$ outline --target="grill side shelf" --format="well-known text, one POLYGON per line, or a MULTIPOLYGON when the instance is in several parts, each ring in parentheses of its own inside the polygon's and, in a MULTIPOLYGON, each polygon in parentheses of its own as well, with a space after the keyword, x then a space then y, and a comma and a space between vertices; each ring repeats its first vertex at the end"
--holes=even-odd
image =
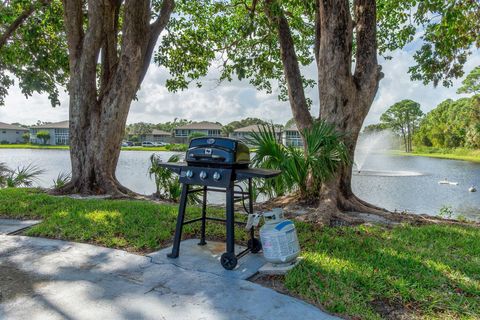
POLYGON ((182 169, 188 165, 186 163, 170 162, 158 162, 158 165, 162 167, 164 167, 173 171, 179 175, 182 169))
POLYGON ((239 169, 235 170, 236 176, 236 180, 243 180, 253 178, 272 178, 281 174, 281 171, 279 170, 264 169, 258 168, 249 168, 247 169, 239 169))

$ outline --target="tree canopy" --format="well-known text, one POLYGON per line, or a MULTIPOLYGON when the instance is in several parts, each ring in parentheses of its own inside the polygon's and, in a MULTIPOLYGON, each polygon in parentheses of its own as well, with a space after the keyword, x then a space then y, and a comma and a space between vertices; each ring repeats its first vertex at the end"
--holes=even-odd
POLYGON ((472 70, 462 82, 462 85, 457 91, 458 94, 464 93, 471 94, 480 94, 480 66, 477 66, 472 70))
POLYGON ((35 92, 42 93, 47 93, 52 106, 59 105, 59 86, 65 86, 68 79, 68 60, 66 42, 63 30, 63 8, 60 0, 38 0, 32 1, 18 0, 0 2, 0 105, 4 104, 9 89, 14 85, 16 80, 23 94, 28 98, 35 92))
POLYGON ((389 128, 394 132, 401 135, 404 139, 405 151, 408 152, 412 151, 412 141, 413 135, 418 126, 420 121, 424 115, 420 108, 420 104, 414 101, 406 99, 396 103, 390 107, 381 115, 380 119, 385 126, 389 128))
POLYGON ((414 139, 415 145, 421 145, 440 148, 455 148, 459 147, 476 148, 480 148, 480 100, 477 95, 473 97, 454 100, 448 99, 439 104, 436 108, 429 112, 422 121, 418 130, 415 135, 414 139))
MULTIPOLYGON (((227 0, 178 0, 177 5, 177 15, 173 17, 161 49, 155 56, 156 62, 170 69, 171 77, 167 82, 167 87, 173 91, 187 88, 191 82, 201 87, 199 79, 207 74, 212 64, 220 68, 219 80, 247 79, 257 88, 271 93, 278 86, 282 100, 287 97, 278 41, 276 33, 265 13, 268 1, 249 0, 245 1, 227 0)), ((450 86, 453 79, 463 76, 463 65, 474 49, 480 47, 480 1, 432 0, 419 1, 413 0, 396 1, 392 0, 377 0, 377 39, 379 53, 390 59, 389 53, 396 49, 401 48, 418 38, 423 44, 414 54, 415 64, 409 70, 412 79, 430 83, 450 86)), ((314 62, 315 28, 315 1, 283 0, 278 7, 284 10, 291 29, 299 65, 306 66, 314 62)), ((305 87, 316 85, 316 80, 303 77, 303 83, 305 87)))

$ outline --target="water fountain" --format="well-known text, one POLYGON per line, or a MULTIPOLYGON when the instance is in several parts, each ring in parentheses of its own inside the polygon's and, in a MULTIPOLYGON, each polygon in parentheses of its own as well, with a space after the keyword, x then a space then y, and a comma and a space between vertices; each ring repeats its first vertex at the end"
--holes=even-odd
POLYGON ((381 152, 386 152, 392 149, 392 146, 394 138, 394 134, 389 130, 383 130, 383 131, 371 133, 363 134, 359 137, 354 157, 354 169, 353 174, 360 175, 395 177, 418 176, 424 175, 422 173, 411 171, 401 171, 379 170, 374 170, 363 168, 370 155, 381 152))

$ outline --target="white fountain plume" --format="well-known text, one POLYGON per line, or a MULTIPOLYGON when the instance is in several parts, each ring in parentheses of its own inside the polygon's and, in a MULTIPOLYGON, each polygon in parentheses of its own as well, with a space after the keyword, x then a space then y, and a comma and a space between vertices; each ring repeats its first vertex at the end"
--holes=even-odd
POLYGON ((365 133, 360 135, 357 142, 357 146, 355 150, 354 161, 357 171, 361 172, 366 161, 371 154, 377 152, 384 152, 392 149, 394 134, 389 130, 383 130, 379 132, 365 133))

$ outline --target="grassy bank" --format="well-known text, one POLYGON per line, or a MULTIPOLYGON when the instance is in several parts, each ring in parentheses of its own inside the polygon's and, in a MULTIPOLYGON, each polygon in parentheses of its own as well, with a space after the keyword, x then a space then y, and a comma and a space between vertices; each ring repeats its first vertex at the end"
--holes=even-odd
POLYGON ((403 151, 397 150, 391 152, 396 155, 409 156, 422 156, 427 157, 447 159, 469 161, 476 162, 480 163, 480 150, 466 149, 461 148, 453 149, 432 148, 424 147, 418 147, 411 153, 407 153, 403 151))
MULTIPOLYGON (((480 228, 448 225, 401 226, 390 228, 367 226, 321 228, 306 223, 296 222, 304 258, 301 264, 285 277, 284 282, 289 291, 307 301, 323 306, 327 311, 356 319, 377 319, 403 315, 405 319, 420 318, 449 319, 475 319, 480 312, 480 228)), ((173 234, 177 209, 176 205, 157 204, 145 201, 117 200, 78 200, 50 196, 35 190, 27 189, 2 189, 0 193, 0 216, 45 219, 42 223, 27 231, 28 235, 39 236, 94 243, 104 246, 122 248, 137 251, 153 251, 170 242, 173 234)), ((222 238, 224 233, 223 225, 209 223, 207 233, 214 238, 222 238)), ((185 237, 191 237, 198 233, 198 225, 187 225, 185 237)), ((198 216, 201 211, 197 208, 190 208, 189 216, 198 216)), ((245 240, 246 234, 242 231, 238 233, 238 240, 245 240)))
MULTIPOLYGON (((69 146, 51 145, 42 145, 22 144, 0 144, 0 149, 48 149, 65 150, 69 150, 69 146)), ((127 151, 167 151, 166 147, 162 146, 163 147, 147 147, 135 146, 133 147, 123 147, 120 149, 127 151)))

